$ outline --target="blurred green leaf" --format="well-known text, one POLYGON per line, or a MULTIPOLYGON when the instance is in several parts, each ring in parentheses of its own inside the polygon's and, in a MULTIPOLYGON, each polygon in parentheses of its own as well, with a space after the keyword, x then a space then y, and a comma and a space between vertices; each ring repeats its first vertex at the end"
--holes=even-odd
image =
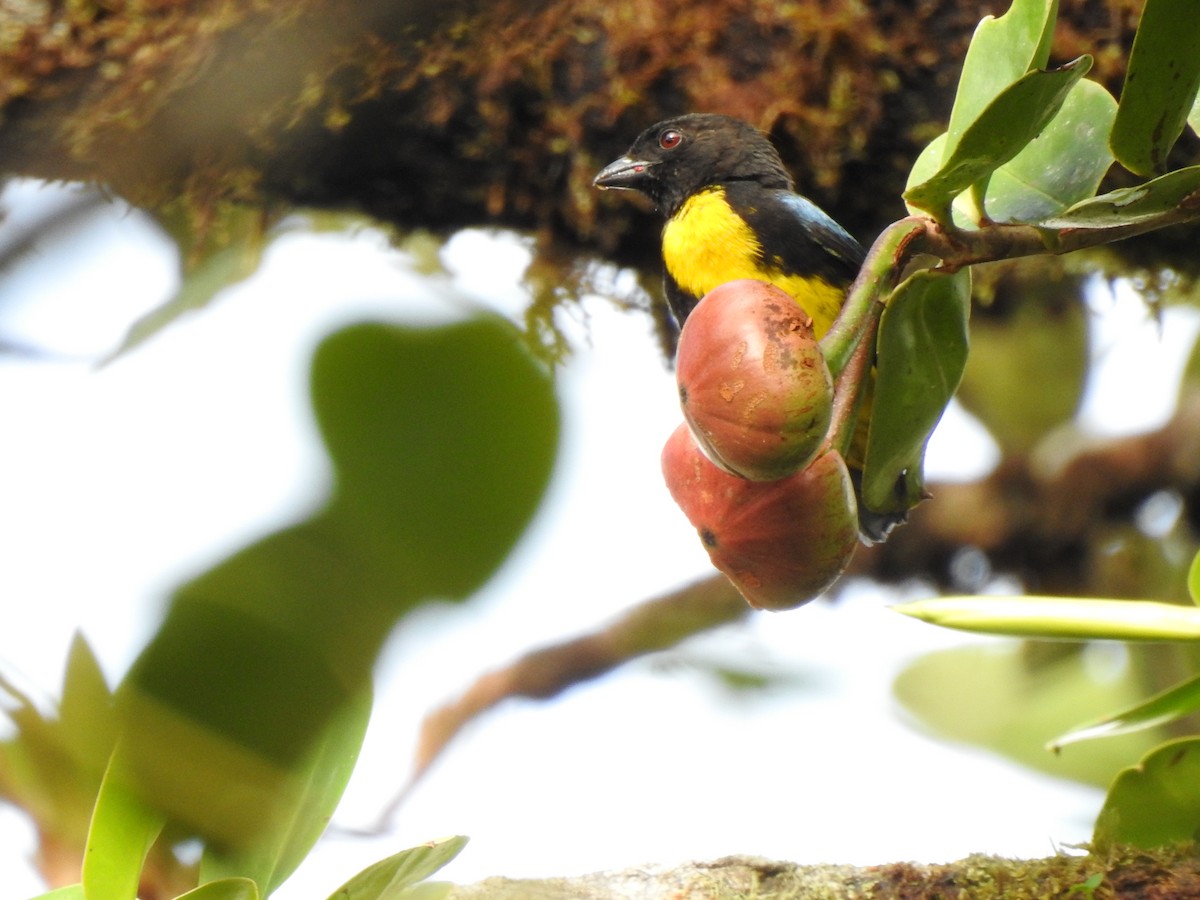
POLYGON ((467 837, 455 836, 429 842, 420 846, 402 851, 373 864, 356 875, 331 894, 328 900, 399 900, 412 897, 410 889, 429 878, 459 854, 468 841, 467 837))
POLYGON ((1185 738, 1164 743, 1152 750, 1136 765, 1124 769, 1113 782, 1097 820, 1092 842, 1097 851, 1116 844, 1127 844, 1146 849, 1200 840, 1200 738, 1185 738))
POLYGON ((205 883, 179 896, 174 900, 259 900, 260 894, 257 884, 252 879, 237 877, 233 877, 205 883))
POLYGON ((82 634, 75 633, 69 649, 59 711, 59 730, 63 744, 78 766, 85 771, 97 772, 102 771, 116 743, 118 730, 114 714, 113 696, 92 650, 82 634))
POLYGON ((1200 607, 1200 552, 1193 558, 1188 575, 1188 591, 1193 603, 1200 607))
POLYGON ((87 900, 135 900, 145 857, 164 825, 164 818, 145 804, 132 790, 121 765, 119 746, 106 772, 97 797, 89 832, 82 870, 82 884, 87 900))
POLYGON ((967 270, 951 275, 924 270, 909 277, 895 289, 881 318, 877 343, 877 378, 865 459, 862 492, 867 507, 878 512, 903 511, 915 505, 923 496, 923 461, 925 446, 959 383, 967 357, 967 324, 970 296, 970 278, 967 270), (897 484, 902 480, 905 486, 898 492, 897 484))
POLYGON ((957 397, 964 407, 981 421, 1005 453, 1026 453, 1049 431, 1073 418, 1083 394, 1089 365, 1089 321, 1081 297, 1083 278, 1062 275, 1062 271, 1034 260, 1025 260, 999 278, 995 306, 974 311, 970 325, 970 352, 957 397), (1040 387, 1030 392, 1031 383, 1040 387))
POLYGON ((1146 0, 1130 56, 1119 106, 1110 141, 1115 156, 1129 171, 1148 177, 1166 168, 1168 154, 1182 132, 1195 103, 1200 82, 1200 18, 1193 0, 1146 0))
POLYGON ((1060 753, 1047 752, 1046 743, 1086 716, 1099 716, 1119 704, 1136 702, 1140 689, 1133 677, 1096 677, 1080 645, 1066 646, 1061 652, 1036 661, 1020 642, 1006 641, 953 648, 921 656, 903 670, 894 683, 895 696, 911 716, 939 737, 992 750, 1037 771, 1105 788, 1120 769, 1162 739, 1162 731, 1145 731, 1083 746, 1069 746, 1060 753))
POLYGON ((1171 172, 1138 186, 1119 189, 1077 203, 1060 214, 1045 219, 1037 224, 1050 228, 1118 228, 1141 223, 1172 213, 1195 203, 1197 191, 1200 191, 1200 165, 1171 172))
POLYGON ((548 372, 528 354, 515 327, 498 317, 484 316, 453 325, 428 329, 369 323, 351 326, 327 338, 317 350, 312 373, 313 403, 336 472, 332 498, 308 519, 253 543, 179 589, 159 630, 118 691, 127 759, 141 790, 178 823, 222 849, 206 863, 206 875, 252 875, 266 891, 287 875, 318 835, 346 781, 366 720, 370 674, 380 648, 399 618, 431 599, 463 599, 479 588, 504 560, 532 516, 548 481, 557 446, 558 408, 548 372))
POLYGON ((421 596, 462 599, 481 587, 507 555, 537 507, 551 471, 558 441, 558 408, 547 372, 525 351, 519 332, 500 318, 483 317, 442 329, 404 328, 374 323, 355 325, 331 336, 318 348, 312 367, 313 406, 336 469, 335 512, 355 522, 354 539, 389 550, 379 561, 387 560, 397 584, 421 596))
POLYGON ((212 846, 207 848, 201 862, 201 879, 207 881, 222 878, 226 881, 235 880, 236 875, 252 878, 251 886, 260 885, 267 896, 275 891, 304 860, 327 826, 351 776, 370 719, 371 701, 369 690, 339 710, 297 773, 287 813, 269 829, 259 830, 248 844, 227 848, 212 846))
POLYGON ((1006 597, 988 596, 949 596, 901 603, 890 607, 895 611, 939 626, 973 632, 1019 637, 1065 640, 1178 641, 1200 641, 1200 608, 1149 601, 1019 596, 1006 597))
POLYGON ((1002 91, 964 130, 956 143, 947 138, 940 169, 927 180, 905 191, 904 198, 909 207, 925 211, 943 220, 948 216, 951 204, 956 196, 987 177, 998 168, 1018 155, 1057 115, 1071 90, 1092 65, 1091 57, 1083 56, 1054 70, 1030 72, 1002 91))
POLYGON ((1056 751, 1067 744, 1130 733, 1160 726, 1187 715, 1200 708, 1200 676, 1184 682, 1160 693, 1144 701, 1077 726, 1049 742, 1048 749, 1056 751))
POLYGON ((32 900, 87 900, 82 884, 75 884, 58 888, 32 898, 32 900))
POLYGON ((181 285, 169 300, 139 318, 130 328, 123 341, 103 362, 110 362, 132 350, 186 314, 203 308, 225 289, 249 277, 259 268, 267 242, 269 219, 260 207, 221 202, 211 214, 204 216, 186 200, 178 200, 159 211, 158 222, 177 244, 181 259, 181 285))
MULTIPOLYGON (((948 142, 944 149, 947 154, 954 152, 960 138, 1002 91, 1032 70, 1045 68, 1048 64, 1050 47, 1058 8, 1058 0, 1014 0, 1008 11, 998 17, 985 17, 978 25, 968 48, 958 85, 947 132, 948 142)), ((937 164, 943 162, 945 157, 938 157, 937 164)))

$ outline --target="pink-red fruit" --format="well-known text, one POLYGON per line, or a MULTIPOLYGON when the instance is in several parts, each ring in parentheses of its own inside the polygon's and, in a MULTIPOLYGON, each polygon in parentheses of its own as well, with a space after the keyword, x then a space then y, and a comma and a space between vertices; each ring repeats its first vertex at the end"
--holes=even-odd
POLYGON ((833 401, 833 381, 812 329, 811 318, 789 294, 765 282, 745 279, 722 284, 706 295, 688 317, 680 335, 676 363, 677 379, 683 412, 701 449, 715 464, 730 473, 756 481, 773 481, 796 472, 816 456, 829 430, 833 401))
POLYGON ((752 607, 776 611, 797 608, 830 587, 847 566, 858 540, 856 504, 848 471, 840 454, 829 450, 801 471, 785 479, 769 482, 754 482, 722 472, 698 449, 686 425, 681 424, 667 441, 662 454, 663 473, 671 495, 697 530, 714 565, 725 574, 752 607))

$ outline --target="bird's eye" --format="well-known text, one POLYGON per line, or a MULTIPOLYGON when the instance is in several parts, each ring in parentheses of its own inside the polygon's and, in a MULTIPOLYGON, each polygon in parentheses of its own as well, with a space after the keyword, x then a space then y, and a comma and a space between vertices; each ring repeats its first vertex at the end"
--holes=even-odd
POLYGON ((683 134, 676 130, 669 129, 662 132, 659 137, 659 144, 662 149, 669 150, 673 149, 678 146, 683 142, 683 134))

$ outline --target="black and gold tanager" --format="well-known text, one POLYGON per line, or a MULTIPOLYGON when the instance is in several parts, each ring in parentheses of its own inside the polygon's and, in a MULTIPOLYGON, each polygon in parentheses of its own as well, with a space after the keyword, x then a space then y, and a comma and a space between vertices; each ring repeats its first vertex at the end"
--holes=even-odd
MULTIPOLYGON (((746 122, 722 115, 690 114, 664 120, 641 133, 626 154, 605 167, 593 180, 599 188, 635 190, 647 196, 667 219, 662 233, 665 291, 670 309, 679 327, 702 297, 721 283, 749 277, 771 283, 793 296, 813 319, 816 337, 825 335, 843 305, 847 289, 857 274, 865 254, 861 245, 824 211, 793 190, 794 183, 775 148, 763 133, 746 122)), ((876 515, 860 507, 861 530, 866 541, 882 540, 899 517, 876 515)), ((852 470, 860 470, 866 430, 860 428, 847 459, 852 470)))

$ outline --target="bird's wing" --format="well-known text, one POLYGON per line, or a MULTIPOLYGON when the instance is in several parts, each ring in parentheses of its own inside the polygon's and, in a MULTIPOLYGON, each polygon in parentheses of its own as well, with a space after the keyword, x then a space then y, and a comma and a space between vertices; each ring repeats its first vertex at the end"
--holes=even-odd
POLYGON ((774 193, 781 203, 791 211, 802 229, 811 240, 819 244, 829 253, 840 258, 856 273, 866 255, 862 246, 839 224, 819 207, 804 196, 787 191, 777 190, 774 193))

